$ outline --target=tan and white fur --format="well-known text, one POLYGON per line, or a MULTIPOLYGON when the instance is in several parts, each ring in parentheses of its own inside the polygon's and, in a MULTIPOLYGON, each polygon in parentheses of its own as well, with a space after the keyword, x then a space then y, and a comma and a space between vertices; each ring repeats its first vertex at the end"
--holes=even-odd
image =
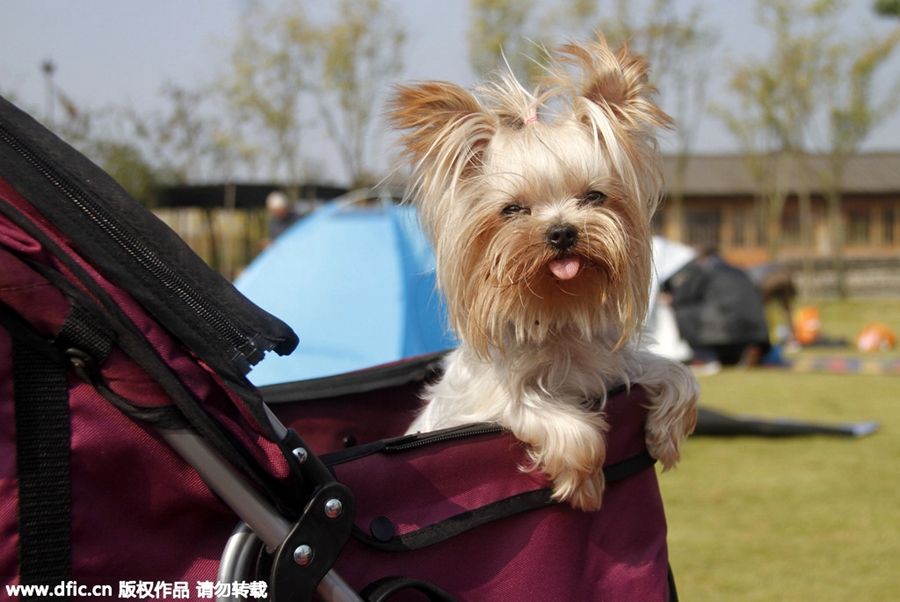
POLYGON ((397 88, 388 111, 393 126, 405 133, 401 143, 412 168, 412 192, 425 230, 434 247, 438 281, 460 346, 446 358, 442 379, 426 391, 427 404, 409 431, 427 431, 473 422, 500 423, 527 445, 533 464, 553 481, 555 497, 581 509, 592 510, 601 506, 607 423, 602 410, 607 391, 623 383, 644 386, 650 400, 646 431, 648 449, 668 470, 679 460, 681 443, 694 428, 699 389, 687 367, 638 349, 640 330, 647 311, 652 268, 650 220, 660 199, 662 183, 654 131, 671 125, 670 118, 653 103, 654 89, 648 82, 646 60, 624 47, 614 52, 599 33, 597 41, 563 46, 535 92, 529 93, 508 73, 472 92, 446 82, 426 82, 397 88))

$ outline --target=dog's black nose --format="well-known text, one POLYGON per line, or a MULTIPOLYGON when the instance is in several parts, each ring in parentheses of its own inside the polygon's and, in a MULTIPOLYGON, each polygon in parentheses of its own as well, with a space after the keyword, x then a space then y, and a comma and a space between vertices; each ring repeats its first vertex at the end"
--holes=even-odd
POLYGON ((565 251, 572 247, 578 239, 578 232, 576 228, 570 224, 557 224, 548 229, 547 236, 549 242, 551 246, 560 251, 565 251))

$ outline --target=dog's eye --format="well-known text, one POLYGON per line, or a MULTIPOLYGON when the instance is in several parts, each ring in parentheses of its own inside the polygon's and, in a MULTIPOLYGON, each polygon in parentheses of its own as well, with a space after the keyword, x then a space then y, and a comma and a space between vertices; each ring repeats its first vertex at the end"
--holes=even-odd
POLYGON ((593 204, 602 205, 607 199, 607 195, 600 191, 595 190, 591 190, 586 192, 582 198, 582 203, 589 204, 593 204))
POLYGON ((531 211, 528 208, 512 204, 514 205, 509 205, 504 208, 501 213, 506 216, 510 216, 518 214, 530 215, 531 211))

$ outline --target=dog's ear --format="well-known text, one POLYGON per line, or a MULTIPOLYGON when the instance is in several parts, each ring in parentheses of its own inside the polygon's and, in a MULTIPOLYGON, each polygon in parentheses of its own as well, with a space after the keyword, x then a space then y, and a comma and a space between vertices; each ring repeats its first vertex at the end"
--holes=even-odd
POLYGON ((571 97, 570 117, 583 125, 589 134, 596 139, 603 152, 619 174, 632 197, 645 203, 648 216, 655 212, 662 192, 662 178, 658 162, 656 128, 672 128, 672 119, 655 104, 656 89, 648 80, 648 60, 623 46, 616 51, 611 50, 603 34, 597 31, 597 40, 589 43, 570 43, 557 49, 557 60, 544 79, 544 83, 571 97))
POLYGON ((464 179, 481 166, 481 157, 484 149, 490 141, 497 128, 496 117, 484 109, 472 94, 455 84, 443 82, 424 82, 414 86, 397 86, 388 104, 388 118, 393 128, 406 132, 400 141, 408 162, 414 166, 420 185, 449 185, 451 181, 464 179))
MULTIPOLYGON (((672 126, 672 120, 652 101, 657 91, 649 82, 649 65, 644 57, 634 53, 625 45, 613 52, 602 33, 597 32, 597 41, 583 44, 572 43, 561 46, 557 52, 557 62, 563 66, 567 65, 576 68, 572 71, 560 69, 554 71, 550 77, 557 85, 564 82, 574 88, 574 94, 600 109, 605 115, 628 129, 646 129, 656 127, 666 128, 672 126)), ((580 115, 585 121, 590 119, 588 115, 580 115)))

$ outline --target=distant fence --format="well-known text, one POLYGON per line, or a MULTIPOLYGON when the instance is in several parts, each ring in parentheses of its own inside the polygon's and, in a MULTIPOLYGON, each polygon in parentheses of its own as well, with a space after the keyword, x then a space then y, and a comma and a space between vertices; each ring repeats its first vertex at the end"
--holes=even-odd
POLYGON ((230 280, 235 278, 262 249, 267 239, 267 215, 265 209, 181 208, 154 209, 155 214, 178 234, 208 264, 230 280))
MULTIPOLYGON (((900 259, 853 259, 847 261, 844 270, 845 287, 848 297, 861 299, 892 298, 900 297, 900 259)), ((792 262, 790 267, 794 268, 794 280, 801 297, 812 299, 832 299, 838 297, 838 272, 831 261, 817 260, 805 274, 799 262, 792 262)))

